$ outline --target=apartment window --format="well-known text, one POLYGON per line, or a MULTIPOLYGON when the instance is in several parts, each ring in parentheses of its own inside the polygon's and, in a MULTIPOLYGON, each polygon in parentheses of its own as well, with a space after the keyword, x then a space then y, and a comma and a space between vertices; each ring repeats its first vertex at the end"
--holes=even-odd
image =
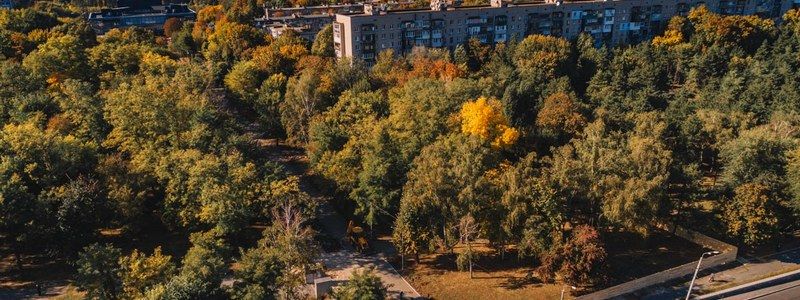
POLYGON ((355 39, 356 42, 359 42, 359 36, 356 36, 355 39))
POLYGON ((386 35, 384 34, 381 35, 382 38, 386 38, 386 35))

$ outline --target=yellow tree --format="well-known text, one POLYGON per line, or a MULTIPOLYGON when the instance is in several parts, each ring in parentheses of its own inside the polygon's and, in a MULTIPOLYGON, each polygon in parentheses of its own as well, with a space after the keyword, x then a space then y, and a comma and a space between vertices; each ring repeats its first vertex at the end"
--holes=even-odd
POLYGON ((481 97, 474 101, 465 103, 460 111, 462 132, 471 135, 478 136, 483 139, 491 142, 492 147, 497 148, 506 148, 511 146, 518 140, 520 135, 519 131, 509 125, 509 120, 503 111, 501 103, 497 99, 481 97))

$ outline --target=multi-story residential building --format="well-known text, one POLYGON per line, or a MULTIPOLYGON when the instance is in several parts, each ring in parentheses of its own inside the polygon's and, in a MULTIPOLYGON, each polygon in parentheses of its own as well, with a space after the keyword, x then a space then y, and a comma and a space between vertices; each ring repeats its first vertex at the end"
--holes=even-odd
MULTIPOLYGON (((263 29, 275 37, 279 36, 288 30, 296 31, 302 37, 312 42, 318 32, 327 25, 334 22, 336 14, 362 14, 365 3, 353 3, 351 4, 328 5, 301 7, 265 7, 264 12, 264 16, 255 19, 254 24, 258 27, 263 29)), ((401 7, 414 4, 414 1, 391 1, 384 4, 386 8, 397 7, 401 7)))
POLYGON ((420 46, 452 49, 474 37, 484 44, 502 43, 513 38, 520 39, 527 35, 538 34, 556 36, 572 39, 583 33, 591 34, 598 44, 612 45, 637 43, 651 38, 663 30, 672 16, 688 14, 691 8, 704 4, 712 11, 724 14, 751 14, 769 18, 779 18, 785 11, 800 4, 800 0, 622 0, 595 0, 573 1, 550 0, 525 4, 507 4, 500 0, 491 0, 491 6, 451 7, 443 0, 432 0, 430 9, 388 10, 365 3, 363 13, 337 14, 334 23, 334 48, 338 57, 360 58, 370 64, 381 50, 393 49, 396 54, 407 54, 415 47, 420 46))
POLYGON ((103 34, 114 28, 139 27, 150 28, 157 32, 163 30, 163 26, 167 19, 174 18, 185 20, 194 20, 197 14, 184 4, 168 4, 161 6, 155 6, 144 8, 123 7, 107 9, 103 9, 99 12, 93 12, 88 14, 87 20, 92 28, 99 34, 103 34))
POLYGON ((0 8, 10 9, 14 7, 14 3, 10 0, 0 0, 0 8))

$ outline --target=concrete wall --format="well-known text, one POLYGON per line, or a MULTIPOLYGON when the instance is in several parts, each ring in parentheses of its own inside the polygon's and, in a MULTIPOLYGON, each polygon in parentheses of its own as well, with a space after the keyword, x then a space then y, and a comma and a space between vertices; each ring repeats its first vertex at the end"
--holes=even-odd
MULTIPOLYGON (((683 277, 692 275, 697 267, 697 261, 693 261, 680 266, 656 273, 621 284, 599 291, 576 298, 582 300, 609 299, 630 293, 645 288, 683 277)), ((734 246, 712 238, 697 232, 678 226, 670 224, 656 226, 699 245, 721 252, 720 254, 704 259, 700 270, 716 267, 736 260, 738 249, 734 246)))

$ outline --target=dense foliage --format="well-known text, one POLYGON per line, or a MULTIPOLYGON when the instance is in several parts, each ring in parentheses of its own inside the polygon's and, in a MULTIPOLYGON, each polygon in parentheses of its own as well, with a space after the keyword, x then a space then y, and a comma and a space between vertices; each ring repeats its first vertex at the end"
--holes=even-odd
MULTIPOLYGON (((717 221, 724 239, 755 246, 796 228, 800 202, 800 11, 789 11, 780 26, 757 17, 716 15, 701 7, 671 21, 663 35, 641 45, 597 48, 588 35, 572 41, 536 35, 490 47, 473 40, 452 50, 418 48, 402 58, 384 50, 373 64, 333 58, 331 27, 324 28, 311 43, 291 31, 275 39, 249 24, 261 0, 202 1, 196 22, 169 21, 165 38, 143 29, 112 30, 100 38, 72 11, 59 5, 0 11, 0 202, 0 238, 21 264, 23 255, 46 255, 74 262, 80 286, 93 298, 191 299, 296 297, 319 250, 308 226, 316 207, 295 178, 265 156, 256 139, 275 138, 306 149, 312 170, 371 228, 393 232, 395 245, 404 255, 451 250, 458 244, 484 239, 501 251, 512 248, 538 270, 542 279, 559 278, 573 284, 599 283, 607 255, 602 244, 605 232, 621 230, 647 235, 657 223, 676 221, 692 224, 717 221), (113 231, 125 238, 138 238, 155 224, 191 241, 188 253, 162 253, 161 248, 136 250, 105 243, 113 231), (255 223, 267 224, 256 246, 240 243, 255 223), (710 201, 712 219, 694 218, 694 213, 710 201), (235 260, 234 285, 223 288, 221 282, 235 260)), ((386 294, 385 288, 367 271, 340 291, 340 297, 358 299, 386 294)), ((458 256, 460 262, 472 265, 472 252, 458 256)))

